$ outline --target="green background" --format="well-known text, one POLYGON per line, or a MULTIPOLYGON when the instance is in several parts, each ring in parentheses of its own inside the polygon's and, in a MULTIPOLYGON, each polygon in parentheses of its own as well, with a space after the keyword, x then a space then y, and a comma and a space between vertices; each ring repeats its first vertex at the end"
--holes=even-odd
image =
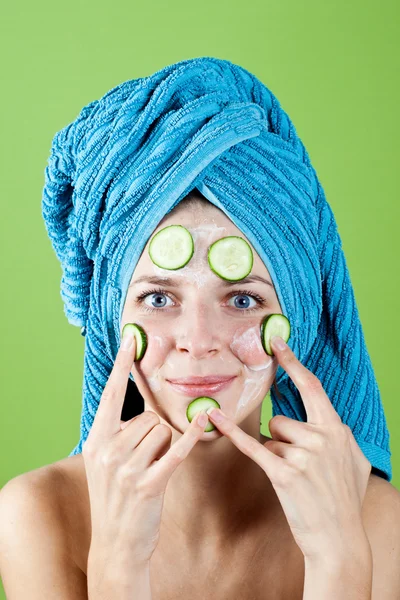
MULTIPOLYGON (((397 116, 399 101, 398 3, 359 0, 327 2, 265 1, 140 2, 34 2, 4 3, 1 16, 2 93, 1 98, 1 257, 1 343, 0 487, 16 475, 65 458, 79 440, 84 340, 77 327, 68 324, 60 295, 61 267, 51 247, 41 215, 41 198, 46 164, 54 134, 77 117, 82 107, 123 81, 152 74, 168 64, 198 56, 213 56, 230 60, 253 72, 275 94, 292 120, 309 153, 336 218, 344 248, 368 348, 379 386, 391 437, 394 487, 400 488, 400 442, 395 433, 399 430, 400 412, 397 397, 398 354, 396 345, 399 304, 399 208, 397 187, 399 126, 397 116)), ((272 416, 269 394, 263 404, 261 431, 268 436, 268 421, 272 416)))

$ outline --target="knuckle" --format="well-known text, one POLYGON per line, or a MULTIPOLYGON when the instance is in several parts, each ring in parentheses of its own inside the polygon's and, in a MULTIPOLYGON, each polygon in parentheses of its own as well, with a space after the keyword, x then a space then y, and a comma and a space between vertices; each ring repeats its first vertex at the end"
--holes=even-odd
POLYGON ((92 439, 87 438, 83 444, 82 447, 82 455, 85 457, 92 458, 90 459, 94 458, 97 452, 97 447, 95 443, 92 439))
POLYGON ((288 489, 290 486, 294 476, 296 472, 294 468, 289 464, 285 464, 279 471, 275 476, 274 480, 274 484, 281 489, 288 489))
POLYGON ((172 466, 178 466, 187 455, 187 451, 186 448, 180 446, 179 448, 175 448, 176 444, 172 447, 174 449, 170 452, 168 456, 172 466))
POLYGON ((353 434, 353 433, 350 427, 346 424, 342 424, 341 428, 345 435, 348 436, 352 436, 353 434))
POLYGON ((101 454, 99 461, 102 467, 107 470, 111 469, 115 469, 118 464, 119 466, 120 460, 120 455, 114 448, 110 448, 101 454))
POLYGON ((159 423, 153 428, 158 430, 157 431, 158 435, 160 437, 166 437, 164 438, 172 437, 172 430, 165 424, 159 423))
POLYGON ((120 467, 117 471, 117 478, 120 484, 129 484, 130 486, 134 483, 139 471, 135 462, 129 461, 120 466, 120 467))
POLYGON ((278 426, 282 423, 283 424, 286 420, 284 416, 282 415, 275 415, 275 416, 271 418, 269 422, 269 427, 272 423, 272 426, 278 426))
POLYGON ((257 462, 259 460, 261 461, 265 456, 265 448, 258 443, 257 442, 257 446, 255 447, 249 452, 249 456, 255 458, 253 459, 257 462))
POLYGON ((83 443, 82 448, 82 454, 83 456, 87 455, 88 456, 92 455, 93 451, 87 440, 83 443))
POLYGON ((109 379, 104 388, 101 396, 101 400, 106 402, 114 400, 116 395, 116 391, 113 387, 109 379))
POLYGON ((286 348, 283 353, 286 354, 286 363, 289 364, 297 364, 298 360, 294 353, 291 350, 290 352, 290 348, 286 348))
POLYGON ((343 445, 345 443, 351 443, 351 439, 353 436, 352 432, 349 426, 344 424, 339 424, 337 428, 337 434, 342 441, 343 445))
POLYGON ((246 445, 247 446, 247 450, 250 455, 258 458, 262 456, 264 456, 263 455, 265 451, 264 447, 256 440, 253 437, 252 440, 249 440, 246 445))
POLYGON ((147 483, 142 479, 141 479, 136 482, 136 493, 140 498, 144 499, 149 496, 149 487, 147 483))
POLYGON ((350 436, 351 431, 349 427, 340 422, 338 423, 334 423, 330 425, 329 429, 326 430, 326 435, 331 439, 333 443, 339 440, 343 443, 343 442, 347 440, 350 436))
POLYGON ((298 382, 302 387, 306 388, 309 393, 314 391, 319 393, 322 389, 322 385, 320 381, 317 376, 310 371, 305 368, 300 372, 298 378, 298 382))
POLYGON ((142 414, 144 418, 150 422, 160 423, 160 420, 158 415, 153 411, 144 411, 142 414))
POLYGON ((298 471, 303 472, 307 470, 310 457, 310 453, 303 448, 296 447, 292 449, 291 456, 291 461, 292 463, 298 471))
POLYGON ((152 479, 143 477, 141 477, 136 483, 135 490, 137 495, 140 499, 145 500, 152 498, 155 494, 155 485, 152 479))
POLYGON ((316 452, 320 452, 323 451, 326 446, 326 439, 324 435, 317 431, 313 430, 308 435, 308 444, 312 450, 312 451, 316 452))
POLYGON ((320 381, 313 373, 309 372, 305 377, 306 386, 307 386, 310 391, 319 392, 321 391, 322 387, 322 385, 320 381))

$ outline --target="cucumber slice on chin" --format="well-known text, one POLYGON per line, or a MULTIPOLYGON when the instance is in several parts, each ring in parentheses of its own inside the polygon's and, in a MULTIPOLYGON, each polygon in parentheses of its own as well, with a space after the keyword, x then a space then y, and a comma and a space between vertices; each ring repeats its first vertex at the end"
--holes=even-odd
POLYGON ((194 242, 191 233, 184 227, 180 225, 170 225, 160 230, 152 239, 149 245, 148 251, 151 259, 154 264, 161 268, 171 270, 176 270, 184 267, 190 260, 194 252, 194 242))
POLYGON ((272 337, 279 336, 287 343, 290 337, 291 329, 290 323, 287 317, 281 314, 273 314, 266 316, 261 325, 261 342, 266 353, 271 356, 274 356, 270 341, 272 337))
POLYGON ((247 241, 240 237, 236 236, 228 236, 218 240, 209 246, 208 253, 208 262, 212 271, 221 278, 228 281, 238 281, 245 278, 251 271, 253 264, 253 253, 251 248, 247 241))
POLYGON ((135 361, 141 360, 143 357, 147 348, 147 336, 143 328, 139 325, 131 323, 128 323, 123 327, 121 339, 123 338, 124 332, 126 328, 132 328, 133 332, 136 339, 136 350, 135 361))
MULTIPOLYGON (((202 396, 193 400, 188 406, 186 411, 186 415, 189 422, 193 422, 192 421, 196 414, 203 410, 206 411, 211 407, 216 408, 220 408, 220 404, 214 399, 206 396, 202 396)), ((209 420, 204 430, 206 432, 210 432, 216 428, 213 423, 209 420)))

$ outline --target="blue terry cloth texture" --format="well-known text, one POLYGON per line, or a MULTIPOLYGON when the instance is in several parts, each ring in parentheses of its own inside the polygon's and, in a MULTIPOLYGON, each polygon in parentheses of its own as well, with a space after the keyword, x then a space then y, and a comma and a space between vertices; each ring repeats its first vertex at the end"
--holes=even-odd
MULTIPOLYGON (((103 97, 86 105, 74 121, 54 135, 46 169, 41 210, 51 242, 62 267, 61 295, 69 324, 86 328, 80 440, 69 456, 80 453, 90 430, 105 385, 111 373, 120 342, 121 315, 132 273, 146 244, 162 218, 194 188, 223 211, 250 241, 270 273, 283 312, 292 324, 289 345, 303 365, 318 377, 338 414, 349 427, 376 474, 390 481, 392 477, 389 435, 380 394, 367 348, 336 221, 306 150, 292 122, 272 92, 249 71, 227 60, 201 56, 172 64, 147 77, 129 80, 111 89, 103 97)), ((271 387, 273 416, 280 414, 305 422, 307 418, 301 395, 283 368, 279 366, 276 377, 281 399, 271 387)))

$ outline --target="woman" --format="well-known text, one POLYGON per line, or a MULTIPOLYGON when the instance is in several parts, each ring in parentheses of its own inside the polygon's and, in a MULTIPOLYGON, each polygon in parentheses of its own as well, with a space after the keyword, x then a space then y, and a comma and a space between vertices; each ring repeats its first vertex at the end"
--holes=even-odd
POLYGON ((6 589, 17 599, 21 585, 21 522, 29 535, 23 546, 36 551, 38 535, 46 542, 23 563, 36 573, 35 588, 43 597, 57 589, 59 598, 102 597, 111 591, 117 598, 225 597, 264 598, 267 590, 273 598, 338 598, 357 591, 360 597, 393 597, 400 589, 393 562, 399 555, 399 494, 391 484, 389 435, 377 385, 373 374, 334 217, 295 128, 273 94, 250 73, 228 61, 205 57, 171 65, 149 77, 124 83, 84 108, 76 120, 56 135, 46 173, 42 212, 52 244, 63 266, 62 294, 69 323, 80 326, 85 337, 85 367, 80 441, 68 458, 11 481, 2 491, 3 525, 1 569, 6 589), (232 235, 246 239, 255 260, 250 275, 265 279, 226 285, 210 270, 206 251, 214 241, 232 235), (196 419, 188 423, 185 410, 198 392, 174 388, 169 379, 212 374, 234 376, 228 387, 206 393, 218 401, 226 418, 220 424, 208 415, 216 430, 204 433, 196 419), (153 235, 170 224, 186 226, 194 238, 194 255, 183 268, 172 271, 155 266, 148 251, 153 235), (291 326, 290 346, 267 355, 259 341, 261 318, 274 313, 287 315, 291 326), (143 360, 134 361, 135 343, 125 352, 120 343, 125 323, 141 324, 149 339, 143 360), (259 432, 261 404, 276 375, 280 393, 271 389, 274 417, 270 422, 271 439, 259 432), (155 288, 137 280, 161 275, 173 280, 155 288), (144 413, 130 393, 135 385, 144 400, 144 413))

